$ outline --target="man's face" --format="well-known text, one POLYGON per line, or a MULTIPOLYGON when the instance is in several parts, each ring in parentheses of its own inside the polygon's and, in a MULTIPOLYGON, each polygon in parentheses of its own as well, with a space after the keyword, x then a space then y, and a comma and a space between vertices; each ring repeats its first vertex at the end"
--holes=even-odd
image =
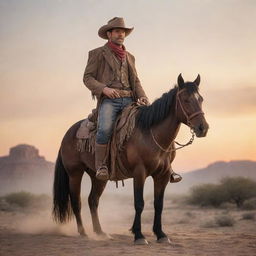
POLYGON ((122 45, 124 41, 125 35, 125 29, 119 28, 114 28, 110 33, 108 30, 107 35, 109 39, 109 40, 118 45, 122 45))

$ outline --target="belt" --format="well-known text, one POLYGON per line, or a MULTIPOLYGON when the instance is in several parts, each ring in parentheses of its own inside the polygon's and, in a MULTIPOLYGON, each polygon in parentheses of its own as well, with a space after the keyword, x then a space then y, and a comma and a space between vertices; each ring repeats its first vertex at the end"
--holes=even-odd
POLYGON ((130 89, 129 91, 127 90, 115 89, 118 93, 120 96, 121 97, 132 97, 133 95, 132 91, 130 89))

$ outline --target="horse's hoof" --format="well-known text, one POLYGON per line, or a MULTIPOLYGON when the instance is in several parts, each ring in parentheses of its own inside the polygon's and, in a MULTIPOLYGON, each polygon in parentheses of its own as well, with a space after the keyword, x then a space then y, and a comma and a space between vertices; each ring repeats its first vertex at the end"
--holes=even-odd
POLYGON ((171 242, 169 238, 167 237, 163 237, 157 240, 158 243, 167 244, 171 244, 171 242))
POLYGON ((84 232, 80 232, 80 234, 79 232, 80 236, 85 238, 88 237, 86 233, 84 232))
POLYGON ((114 240, 112 239, 114 238, 110 235, 106 233, 102 232, 102 233, 97 234, 99 238, 104 239, 114 240))
POLYGON ((114 240, 114 239, 111 235, 107 234, 105 234, 106 238, 110 240, 114 240))
POLYGON ((139 238, 141 239, 138 239, 134 241, 134 245, 148 245, 148 241, 144 238, 139 238))
POLYGON ((79 226, 78 229, 78 234, 79 232, 80 236, 85 237, 87 237, 87 233, 86 235, 85 230, 83 227, 84 226, 79 226))

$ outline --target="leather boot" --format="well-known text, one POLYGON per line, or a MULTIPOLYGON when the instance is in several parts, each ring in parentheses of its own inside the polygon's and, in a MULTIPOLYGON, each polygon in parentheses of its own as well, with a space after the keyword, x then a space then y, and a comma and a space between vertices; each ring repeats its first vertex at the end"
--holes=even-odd
POLYGON ((175 173, 171 167, 170 168, 170 174, 171 172, 170 179, 170 183, 176 183, 182 180, 182 178, 179 174, 175 173))
POLYGON ((109 175, 107 165, 106 167, 105 161, 107 150, 107 144, 100 144, 96 143, 95 146, 95 161, 96 177, 97 179, 105 181, 109 179, 109 175))

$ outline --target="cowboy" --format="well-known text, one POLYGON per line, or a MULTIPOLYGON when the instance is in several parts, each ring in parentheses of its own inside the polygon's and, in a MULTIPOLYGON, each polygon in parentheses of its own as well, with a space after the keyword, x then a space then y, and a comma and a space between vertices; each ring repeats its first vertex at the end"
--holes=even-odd
POLYGON ((105 163, 108 142, 111 137, 114 124, 118 114, 129 104, 136 101, 140 104, 146 105, 149 104, 148 99, 142 87, 135 68, 135 59, 133 55, 128 52, 123 44, 125 37, 129 35, 133 29, 125 26, 124 19, 120 17, 114 17, 113 19, 109 20, 107 24, 99 28, 98 35, 102 38, 109 41, 103 46, 90 51, 87 65, 85 69, 83 80, 85 85, 91 90, 92 96, 97 98, 98 102, 97 106, 98 112, 98 119, 96 139, 95 150, 95 159, 96 177, 101 180, 108 180, 109 176, 108 169, 105 163))
POLYGON ((109 180, 109 174, 107 166, 105 162, 107 151, 107 145, 111 137, 115 121, 119 113, 129 104, 133 102, 136 102, 141 105, 148 105, 149 103, 148 99, 142 87, 135 68, 135 59, 133 55, 127 51, 123 44, 125 38, 132 32, 133 28, 129 28, 125 26, 124 19, 120 17, 114 17, 113 19, 109 20, 107 24, 101 27, 98 31, 98 36, 109 41, 103 46, 90 51, 86 68, 84 74, 83 81, 87 88, 91 91, 93 98, 97 97, 97 106, 98 118, 95 149, 95 160, 96 178, 103 180, 109 180))

